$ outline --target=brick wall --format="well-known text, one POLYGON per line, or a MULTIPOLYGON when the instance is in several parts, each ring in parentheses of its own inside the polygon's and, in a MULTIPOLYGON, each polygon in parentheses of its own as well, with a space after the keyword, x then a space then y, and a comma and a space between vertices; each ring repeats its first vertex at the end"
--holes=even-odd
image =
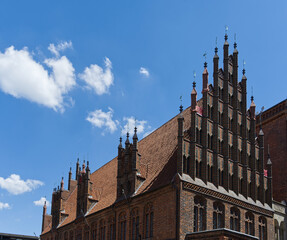
MULTIPOLYGON (((274 200, 281 202, 283 200, 287 200, 287 151, 287 110, 286 108, 287 104, 286 100, 263 112, 262 117, 262 128, 264 133, 265 147, 264 145, 265 151, 264 162, 266 170, 267 156, 268 152, 267 150, 269 145, 271 161, 272 161, 273 180, 273 196, 274 200)), ((259 124, 257 126, 257 131, 259 131, 259 124)), ((257 118, 257 123, 259 123, 259 117, 257 118)))

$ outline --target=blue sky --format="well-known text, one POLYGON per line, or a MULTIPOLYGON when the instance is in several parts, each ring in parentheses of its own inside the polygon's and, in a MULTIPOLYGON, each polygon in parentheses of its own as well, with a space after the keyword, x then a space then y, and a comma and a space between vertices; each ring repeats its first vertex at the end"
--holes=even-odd
POLYGON ((287 85, 285 76, 287 47, 287 1, 282 1, 213 1, 171 0, 121 1, 38 1, 34 0, 26 1, 9 0, 0 2, 0 106, 1 110, 0 141, 1 166, 0 171, 0 232, 39 235, 41 230, 42 208, 39 200, 44 197, 51 201, 52 190, 59 185, 62 175, 66 181, 70 166, 74 171, 77 157, 90 161, 91 170, 95 170, 116 156, 119 137, 127 128, 131 129, 136 118, 140 138, 157 128, 177 114, 180 103, 179 98, 182 94, 184 108, 189 106, 194 70, 196 73, 197 89, 200 93, 204 58, 202 53, 207 52, 208 69, 212 83, 212 59, 217 36, 221 67, 225 28, 228 24, 230 51, 233 51, 234 34, 236 33, 239 53, 239 71, 241 76, 243 58, 246 62, 246 73, 248 80, 248 98, 250 99, 252 87, 258 111, 263 105, 266 109, 286 98, 286 89, 287 85))

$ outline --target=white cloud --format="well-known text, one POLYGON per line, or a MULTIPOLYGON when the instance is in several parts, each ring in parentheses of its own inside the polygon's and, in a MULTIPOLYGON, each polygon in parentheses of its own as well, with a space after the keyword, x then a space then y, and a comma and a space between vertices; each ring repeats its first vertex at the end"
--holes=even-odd
POLYGON ((63 42, 61 42, 58 44, 57 45, 51 44, 48 46, 48 50, 52 53, 57 57, 59 57, 60 53, 60 51, 63 51, 68 48, 72 48, 72 43, 70 40, 69 42, 65 41, 63 42))
POLYGON ((46 206, 49 207, 50 206, 50 202, 44 197, 41 197, 39 200, 35 201, 33 201, 34 205, 37 206, 44 206, 45 201, 46 202, 46 206))
POLYGON ((6 209, 10 209, 11 208, 9 204, 7 203, 0 202, 0 210, 6 209))
POLYGON ((47 59, 43 62, 52 70, 50 74, 44 65, 34 60, 27 48, 23 48, 22 50, 17 50, 12 46, 7 48, 4 53, 0 52, 0 90, 17 98, 23 98, 28 100, 45 106, 51 108, 56 111, 60 110, 62 112, 67 104, 65 95, 76 85, 74 70, 71 62, 64 56, 58 59, 47 59))
POLYGON ((139 71, 139 73, 145 76, 145 77, 149 77, 149 75, 150 75, 148 70, 146 68, 142 67, 141 67, 139 71))
POLYGON ((7 190, 10 193, 14 195, 17 195, 22 194, 26 192, 30 192, 40 186, 44 185, 44 183, 38 180, 34 180, 28 179, 26 181, 21 179, 19 175, 15 174, 11 174, 8 178, 4 179, 5 178, 0 177, 0 188, 7 190))
POLYGON ((107 93, 108 93, 110 87, 113 83, 114 78, 113 74, 111 70, 112 68, 112 64, 110 60, 106 57, 104 63, 105 61, 105 69, 95 64, 90 65, 90 67, 86 67, 83 73, 79 74, 79 78, 86 82, 86 87, 93 90, 94 90, 97 95, 101 95, 107 93))
POLYGON ((137 133, 139 134, 143 133, 146 127, 147 121, 143 120, 140 121, 135 119, 135 117, 131 116, 133 117, 125 117, 124 116, 123 121, 127 123, 124 126, 122 130, 122 133, 123 135, 127 133, 127 132, 132 133, 134 132, 135 125, 137 128, 137 133))
POLYGON ((110 107, 108 112, 104 112, 100 109, 94 111, 89 113, 87 118, 85 119, 88 121, 94 126, 100 128, 105 128, 105 130, 110 132, 111 133, 115 132, 117 129, 118 122, 119 121, 111 119, 113 118, 113 109, 111 108, 110 107))

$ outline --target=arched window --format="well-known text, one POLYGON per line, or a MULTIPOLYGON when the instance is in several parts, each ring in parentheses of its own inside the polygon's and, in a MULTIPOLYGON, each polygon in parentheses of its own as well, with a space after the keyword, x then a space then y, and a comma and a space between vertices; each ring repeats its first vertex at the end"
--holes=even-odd
MULTIPOLYGON (((95 222, 92 226, 92 238, 93 240, 97 240, 98 238, 97 232, 98 234, 97 229, 97 225, 95 222)), ((70 240, 73 240, 73 238, 70 238, 70 240)))
POLYGON ((266 240, 267 238, 267 228, 266 219, 264 217, 260 216, 259 219, 259 240, 266 240))
POLYGON ((194 232, 201 231, 205 230, 206 228, 206 201, 204 198, 197 196, 194 199, 194 232))
POLYGON ((245 215, 245 233, 250 235, 254 235, 254 216, 251 212, 247 212, 245 215))
POLYGON ((64 240, 68 240, 68 232, 65 232, 64 235, 64 240))
POLYGON ((240 212, 237 208, 233 207, 230 210, 230 229, 237 231, 241 232, 240 231, 240 212))
POLYGON ((223 173, 224 175, 223 170, 219 169, 218 169, 219 184, 221 186, 223 186, 224 180, 223 173))
POLYGON ((69 239, 72 240, 74 239, 74 236, 73 231, 70 231, 69 234, 69 239))
POLYGON ((212 182, 213 178, 213 173, 212 175, 213 171, 213 166, 210 166, 208 163, 208 181, 211 182, 212 182))
POLYGON ((110 217, 108 222, 109 226, 108 232, 109 230, 109 235, 108 239, 110 240, 114 240, 116 239, 115 224, 115 219, 114 217, 110 217))
POLYGON ((126 216, 125 212, 124 212, 120 214, 119 217, 119 222, 118 226, 119 232, 119 239, 122 240, 126 240, 126 216))
POLYGON ((196 167, 195 171, 196 173, 196 177, 199 178, 201 177, 202 164, 201 161, 196 160, 196 164, 195 169, 196 167))
POLYGON ((215 202, 213 205, 213 229, 222 228, 224 227, 224 205, 218 202, 215 202))
POLYGON ((106 240, 106 229, 105 222, 106 221, 102 220, 100 222, 100 235, 99 240, 106 240))
POLYGON ((136 208, 137 209, 133 209, 131 213, 131 222, 132 232, 131 230, 132 238, 130 239, 134 240, 138 240, 140 239, 139 236, 140 238, 139 229, 139 210, 136 208))
POLYGON ((279 240, 280 239, 279 236, 279 225, 277 220, 275 218, 274 222, 275 234, 275 240, 279 240))
POLYGON ((183 172, 186 173, 187 173, 187 159, 185 155, 183 157, 183 172))
POLYGON ((144 213, 145 211, 144 220, 144 232, 145 238, 148 238, 153 237, 153 230, 154 222, 153 224, 154 218, 153 206, 150 204, 146 205, 145 208, 144 213))

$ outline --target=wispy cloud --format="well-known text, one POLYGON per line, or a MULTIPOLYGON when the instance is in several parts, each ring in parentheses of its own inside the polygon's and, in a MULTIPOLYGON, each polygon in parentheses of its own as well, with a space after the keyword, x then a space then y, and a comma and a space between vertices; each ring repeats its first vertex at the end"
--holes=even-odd
MULTIPOLYGON (((87 118, 85 119, 88 121, 95 127, 102 128, 104 128, 104 130, 109 132, 112 133, 116 131, 117 129, 117 125, 120 123, 116 120, 113 120, 113 112, 114 112, 112 108, 107 108, 110 110, 106 112, 101 111, 103 110, 102 109, 98 109, 94 111, 89 113, 87 118)), ((104 132, 103 133, 104 135, 104 132)))
POLYGON ((71 41, 67 42, 68 41, 63 41, 56 45, 52 43, 48 46, 48 50, 52 53, 57 57, 59 57, 61 51, 63 51, 67 49, 68 48, 72 48, 72 43, 71 41))
POLYGON ((6 209, 10 209, 11 208, 9 204, 7 203, 0 202, 0 210, 6 209))
POLYGON ((123 135, 127 133, 127 132, 132 133, 134 132, 135 125, 137 128, 137 133, 140 134, 144 132, 147 126, 147 121, 145 120, 136 120, 135 117, 131 116, 132 117, 124 117, 123 120, 125 123, 124 128, 123 126, 122 133, 123 135))
POLYGON ((44 197, 41 197, 39 200, 35 201, 33 201, 34 205, 37 206, 44 206, 44 205, 46 201, 46 206, 49 207, 50 206, 50 202, 44 197))
POLYGON ((14 195, 17 195, 22 194, 26 192, 30 192, 35 189, 39 187, 44 185, 44 183, 38 180, 33 180, 29 179, 25 180, 22 180, 19 175, 15 174, 11 174, 8 178, 4 179, 3 177, 0 177, 0 188, 7 190, 10 193, 14 195))
POLYGON ((90 65, 90 67, 86 67, 83 73, 79 74, 79 78, 83 80, 86 84, 86 87, 93 90, 97 95, 101 95, 107 93, 108 93, 110 86, 113 85, 114 77, 112 71, 112 64, 110 60, 106 57, 104 61, 105 65, 104 69, 101 67, 95 64, 90 65))
MULTIPOLYGON (((28 51, 28 47, 21 50, 16 50, 13 45, 5 50, 5 52, 0 52, 0 90, 17 98, 23 98, 42 105, 46 107, 51 108, 56 111, 64 111, 65 106, 69 105, 72 101, 67 95, 70 90, 76 85, 74 70, 71 62, 65 56, 45 59, 43 63, 40 63, 33 59, 32 54, 28 51)), ((57 47, 58 51, 59 51, 65 47, 57 47)))
POLYGON ((141 67, 139 71, 140 74, 146 77, 150 77, 148 76, 150 75, 148 70, 146 68, 142 67, 141 67))

